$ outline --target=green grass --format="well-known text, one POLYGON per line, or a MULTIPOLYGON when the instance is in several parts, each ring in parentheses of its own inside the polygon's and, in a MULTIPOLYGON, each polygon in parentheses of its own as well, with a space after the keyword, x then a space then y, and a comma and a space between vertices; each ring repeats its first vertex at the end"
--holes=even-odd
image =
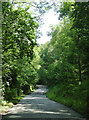
POLYGON ((75 86, 69 85, 59 84, 61 85, 54 86, 50 88, 49 89, 47 93, 47 97, 50 99, 63 104, 69 107, 70 107, 76 111, 82 114, 83 116, 88 117, 89 117, 89 109, 87 105, 88 104, 87 97, 87 83, 84 82, 83 84, 79 86, 80 85, 75 86))

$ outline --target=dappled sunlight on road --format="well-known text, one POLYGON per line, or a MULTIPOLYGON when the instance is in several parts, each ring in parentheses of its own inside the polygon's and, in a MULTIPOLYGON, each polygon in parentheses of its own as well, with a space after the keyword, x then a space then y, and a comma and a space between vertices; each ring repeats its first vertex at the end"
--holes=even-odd
POLYGON ((7 116, 4 117, 8 118, 81 118, 82 116, 69 108, 61 104, 57 103, 54 101, 48 99, 45 94, 47 91, 46 87, 42 87, 42 93, 41 90, 41 86, 40 89, 38 89, 33 93, 29 95, 28 95, 22 99, 19 103, 12 108, 11 107, 9 114, 8 112, 7 116))
POLYGON ((30 99, 28 100, 33 99, 41 99, 39 100, 43 99, 47 99, 46 98, 40 97, 31 97, 29 98, 30 97, 26 98, 22 99, 25 100, 26 99, 26 100, 30 99))
POLYGON ((18 104, 18 107, 16 107, 12 108, 10 112, 14 114, 23 114, 23 112, 32 113, 39 113, 46 114, 44 113, 49 114, 60 115, 58 114, 65 115, 71 115, 70 111, 69 113, 68 110, 64 110, 54 111, 46 110, 45 111, 44 104, 36 104, 35 106, 32 104, 27 104, 27 106, 22 104, 18 104), (40 106, 41 106, 41 107, 40 108, 40 106), (20 112, 20 110, 21 110, 21 111, 20 112))

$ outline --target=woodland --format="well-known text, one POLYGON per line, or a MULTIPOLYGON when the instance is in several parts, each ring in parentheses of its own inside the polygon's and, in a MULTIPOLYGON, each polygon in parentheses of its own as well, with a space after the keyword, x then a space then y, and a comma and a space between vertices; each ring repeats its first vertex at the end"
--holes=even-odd
POLYGON ((55 10, 55 12, 59 13, 59 17, 60 23, 55 26, 51 26, 51 32, 48 33, 48 36, 51 36, 51 40, 42 45, 37 44, 36 40, 39 36, 38 28, 40 25, 40 16, 49 10, 53 6, 58 6, 54 3, 50 6, 48 2, 40 2, 40 4, 34 3, 36 2, 31 3, 31 1, 27 6, 23 7, 22 6, 27 3, 17 3, 19 4, 17 9, 13 8, 16 3, 2 2, 2 93, 3 99, 4 100, 0 99, 0 104, 4 106, 5 105, 10 103, 15 104, 25 95, 29 94, 37 88, 37 84, 47 85, 49 89, 47 93, 48 98, 68 106, 82 114, 87 117, 89 117, 89 79, 89 34, 88 36, 89 30, 89 2, 62 2, 59 7, 60 8, 55 10), (33 13, 27 10, 33 6, 40 11, 38 16, 33 15, 33 13))

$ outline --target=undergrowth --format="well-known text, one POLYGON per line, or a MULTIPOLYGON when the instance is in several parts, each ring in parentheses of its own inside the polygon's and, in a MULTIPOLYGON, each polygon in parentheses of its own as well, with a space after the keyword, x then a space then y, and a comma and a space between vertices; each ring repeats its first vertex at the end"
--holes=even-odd
POLYGON ((29 92, 28 92, 25 94, 23 94, 19 96, 13 97, 13 98, 8 100, 4 100, 0 101, 0 112, 2 115, 8 112, 9 110, 9 108, 13 107, 15 105, 24 97, 29 94, 30 94, 36 90, 37 89, 32 87, 34 86, 30 86, 30 88, 29 92))
POLYGON ((89 113, 88 102, 88 93, 87 95, 88 91, 87 86, 87 82, 83 82, 81 83, 83 84, 74 86, 71 84, 69 85, 65 84, 55 85, 57 86, 50 87, 47 93, 47 97, 50 99, 63 104, 71 108, 80 113, 84 116, 87 117, 89 117, 89 113))

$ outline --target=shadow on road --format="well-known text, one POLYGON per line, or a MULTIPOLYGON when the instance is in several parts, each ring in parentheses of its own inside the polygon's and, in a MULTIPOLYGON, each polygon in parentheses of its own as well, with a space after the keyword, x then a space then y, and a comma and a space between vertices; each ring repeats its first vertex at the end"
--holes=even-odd
POLYGON ((39 89, 38 89, 33 93, 29 95, 28 95, 22 99, 19 103, 12 108, 10 109, 9 113, 5 116, 3 116, 2 120, 87 120, 80 115, 80 114, 65 106, 61 104, 57 103, 54 101, 50 100, 47 98, 46 97, 47 88, 46 87, 41 85, 40 87, 39 85, 39 89))

